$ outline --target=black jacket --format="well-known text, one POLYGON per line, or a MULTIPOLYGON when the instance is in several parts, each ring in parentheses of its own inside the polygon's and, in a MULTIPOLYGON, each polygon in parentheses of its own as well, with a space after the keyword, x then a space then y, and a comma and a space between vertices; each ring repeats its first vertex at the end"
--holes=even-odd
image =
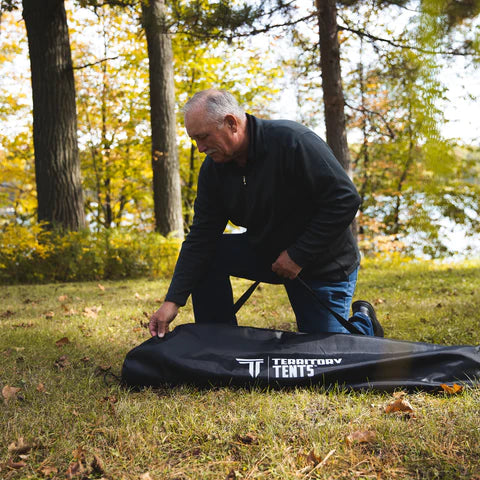
POLYGON ((262 120, 248 114, 249 152, 246 168, 241 168, 236 163, 216 164, 208 155, 200 169, 194 219, 191 229, 183 244, 166 300, 184 305, 189 295, 201 278, 214 254, 216 242, 223 233, 228 220, 247 229, 247 237, 253 246, 268 262, 273 263, 285 248, 292 260, 303 268, 301 276, 328 281, 343 281, 359 264, 360 256, 349 227, 360 205, 360 198, 352 182, 325 142, 309 129, 295 122, 284 120, 262 120))

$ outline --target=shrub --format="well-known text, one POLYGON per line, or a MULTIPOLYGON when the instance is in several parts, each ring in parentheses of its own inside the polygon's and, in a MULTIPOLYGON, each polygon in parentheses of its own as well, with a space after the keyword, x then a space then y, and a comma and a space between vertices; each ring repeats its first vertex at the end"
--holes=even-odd
POLYGON ((131 278, 145 276, 157 277, 171 275, 177 258, 180 243, 178 239, 164 237, 154 232, 142 232, 132 229, 118 229, 93 233, 87 230, 76 232, 63 232, 56 230, 51 231, 44 229, 41 225, 23 226, 12 224, 3 227, 0 231, 0 283, 6 284, 19 283, 45 283, 49 282, 131 278))

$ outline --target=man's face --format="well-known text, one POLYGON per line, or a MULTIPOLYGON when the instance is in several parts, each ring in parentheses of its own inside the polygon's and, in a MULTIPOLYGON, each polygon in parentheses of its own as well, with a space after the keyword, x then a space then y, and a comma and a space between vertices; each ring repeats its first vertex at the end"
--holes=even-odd
POLYGON ((187 132, 191 139, 195 141, 199 152, 204 153, 212 158, 215 163, 226 163, 231 161, 235 158, 236 150, 235 131, 226 119, 221 125, 208 119, 205 113, 200 107, 188 113, 185 117, 185 124, 187 132))

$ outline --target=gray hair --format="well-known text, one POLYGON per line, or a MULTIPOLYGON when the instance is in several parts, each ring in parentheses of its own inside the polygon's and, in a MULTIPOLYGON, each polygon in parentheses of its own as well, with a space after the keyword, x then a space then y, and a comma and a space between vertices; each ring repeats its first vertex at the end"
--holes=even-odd
POLYGON ((203 104, 203 106, 207 115, 211 120, 220 124, 222 123, 226 115, 232 115, 238 118, 243 119, 245 116, 245 112, 233 95, 227 91, 221 90, 210 89, 198 92, 191 97, 184 106, 183 111, 185 117, 191 110, 192 110, 203 104))

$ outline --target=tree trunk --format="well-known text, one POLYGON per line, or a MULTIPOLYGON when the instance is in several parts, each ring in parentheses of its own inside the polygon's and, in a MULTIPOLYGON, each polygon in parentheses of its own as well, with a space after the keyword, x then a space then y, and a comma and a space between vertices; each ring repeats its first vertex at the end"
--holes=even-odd
MULTIPOLYGON (((318 22, 320 46, 320 60, 326 129, 326 140, 337 159, 350 176, 352 177, 350 157, 346 133, 346 124, 344 108, 345 103, 343 92, 340 62, 340 47, 338 39, 338 33, 336 0, 315 0, 318 22)), ((357 233, 356 220, 351 225, 352 232, 356 238, 357 233)))
POLYGON ((173 56, 170 36, 167 30, 166 21, 165 4, 164 0, 150 0, 142 2, 143 24, 146 33, 149 61, 152 144, 152 159, 154 206, 156 230, 163 235, 174 234, 178 237, 183 238, 183 225, 180 180, 176 140, 176 124, 173 71, 173 56))
POLYGON ((33 130, 38 209, 38 220, 47 222, 50 227, 59 226, 69 230, 77 230, 85 226, 85 217, 81 182, 77 135, 77 119, 74 80, 66 14, 63 0, 23 0, 23 15, 27 31, 31 69, 33 101, 33 130))
POLYGON ((326 130, 326 140, 335 155, 346 171, 350 174, 350 157, 346 134, 346 125, 344 109, 344 99, 340 63, 340 48, 338 39, 337 12, 335 0, 316 0, 316 4, 318 20, 320 45, 320 59, 326 130))

